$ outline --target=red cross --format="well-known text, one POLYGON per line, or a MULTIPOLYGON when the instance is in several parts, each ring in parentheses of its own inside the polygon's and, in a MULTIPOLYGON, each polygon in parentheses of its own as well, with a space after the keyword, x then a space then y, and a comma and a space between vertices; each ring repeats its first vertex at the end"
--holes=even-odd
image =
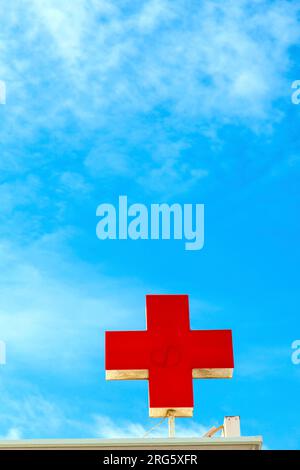
POLYGON ((148 379, 149 387, 150 417, 166 416, 168 410, 172 409, 175 416, 193 416, 193 393, 192 378, 231 378, 234 366, 231 330, 191 330, 189 323, 188 295, 146 295, 146 314, 147 330, 141 331, 106 332, 106 379, 110 380, 119 379, 148 379))

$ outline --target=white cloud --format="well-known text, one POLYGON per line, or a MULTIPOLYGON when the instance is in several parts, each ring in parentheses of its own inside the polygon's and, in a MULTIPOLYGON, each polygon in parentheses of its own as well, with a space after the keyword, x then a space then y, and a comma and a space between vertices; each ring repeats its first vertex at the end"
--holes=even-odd
MULTIPOLYGON (((1 439, 16 439, 66 437, 101 438, 105 439, 116 438, 143 438, 147 432, 147 437, 168 437, 167 420, 159 424, 161 420, 148 419, 146 423, 140 423, 116 417, 112 418, 106 415, 94 414, 81 414, 78 419, 78 405, 69 401, 63 401, 44 396, 27 382, 13 381, 7 387, 1 386, 0 419, 1 439), (15 387, 19 387, 17 393, 15 387)), ((177 419, 176 424, 176 437, 201 437, 206 433, 209 427, 203 425, 191 419, 183 420, 177 419)))
POLYGON ((43 396, 33 385, 25 381, 15 379, 13 380, 6 380, 0 387, 1 394, 0 411, 0 419, 1 439, 20 439, 54 437, 62 436, 64 432, 69 434, 73 428, 75 433, 84 433, 87 426, 83 422, 80 430, 79 424, 75 419, 69 418, 72 414, 72 407, 55 401, 51 398, 43 396))
POLYGON ((235 373, 237 376, 251 378, 257 380, 266 379, 266 377, 280 375, 285 368, 286 370, 286 365, 290 363, 290 359, 291 353, 288 347, 287 348, 281 347, 269 347, 254 347, 249 350, 247 354, 246 353, 240 354, 239 360, 236 364, 235 373))
MULTIPOLYGON (((95 422, 94 427, 96 436, 102 438, 143 438, 147 432, 147 437, 168 437, 167 420, 162 421, 158 420, 149 420, 148 426, 142 425, 142 424, 129 421, 117 421, 105 416, 95 416, 94 419, 95 422), (153 428, 153 430, 148 434, 149 430, 153 428)), ((201 437, 208 431, 208 427, 207 427, 192 420, 188 420, 189 422, 184 425, 180 423, 179 418, 176 422, 176 437, 201 437)))
MULTIPOLYGON (((61 146, 68 149, 70 145, 69 137, 62 130, 70 118, 85 129, 86 137, 96 141, 90 150, 86 149, 86 164, 94 174, 105 172, 133 176, 144 185, 148 173, 150 189, 154 188, 167 168, 170 183, 181 187, 182 180, 189 181, 188 188, 200 180, 189 173, 194 166, 202 171, 209 171, 201 162, 201 154, 197 164, 186 159, 184 149, 174 158, 172 147, 168 155, 156 142, 163 141, 166 146, 173 144, 173 133, 200 132, 209 125, 221 126, 230 123, 245 125, 256 131, 265 130, 282 117, 274 106, 278 99, 285 96, 289 87, 285 77, 290 65, 290 48, 299 42, 298 4, 293 2, 256 0, 191 2, 188 9, 185 1, 155 0, 117 4, 109 0, 76 0, 72 2, 64 0, 31 1, 5 6, 3 18, 3 33, 0 46, 0 77, 7 81, 9 101, 2 126, 2 137, 6 146, 1 165, 18 167, 21 153, 9 130, 13 125, 20 142, 34 142, 42 129, 53 131, 61 146), (149 123, 146 118, 152 112, 154 117, 157 109, 163 110, 163 122, 149 123), (95 132, 110 136, 108 145, 95 137, 95 132), (140 150, 139 162, 134 161, 133 152, 136 148, 140 150), (22 32, 22 42, 15 34, 17 25, 22 32), (23 54, 23 48, 31 51, 27 56, 23 54), (126 142, 118 141, 118 136, 126 142)), ((38 156, 32 155, 21 164, 26 167, 38 156)), ((74 135, 70 142, 74 146, 74 135)))
POLYGON ((69 191, 72 193, 75 192, 79 192, 82 196, 90 192, 91 190, 91 186, 86 180, 82 174, 74 172, 67 171, 62 173, 59 177, 64 190, 69 191))
POLYGON ((92 150, 88 154, 84 162, 92 177, 96 176, 98 178, 104 178, 112 174, 115 174, 129 176, 134 176, 134 173, 132 167, 130 167, 130 156, 121 150, 119 151, 114 150, 108 146, 102 144, 98 142, 94 142, 92 150))
POLYGON ((37 203, 38 199, 38 194, 41 187, 41 183, 38 177, 29 175, 22 179, 15 179, 11 181, 3 182, 0 186, 0 198, 1 202, 0 207, 0 215, 5 215, 9 213, 13 212, 16 207, 20 207, 27 206, 33 203, 37 203))
POLYGON ((12 427, 13 428, 9 428, 6 434, 1 436, 0 435, 0 439, 9 440, 17 440, 21 439, 22 435, 20 430, 18 428, 12 427))
POLYGON ((93 367, 96 360, 101 368, 103 358, 104 334, 105 329, 119 329, 124 319, 128 325, 134 324, 144 329, 144 316, 137 314, 143 306, 145 289, 137 282, 131 279, 116 280, 78 261, 69 261, 55 244, 59 245, 60 241, 51 241, 51 236, 21 249, 15 244, 2 240, 0 247, 1 264, 0 283, 0 325, 1 337, 6 343, 8 365, 13 369, 25 363, 27 368, 32 369, 39 368, 58 375, 68 373, 77 375, 80 368, 88 369, 93 367), (76 371, 73 369, 76 362, 76 371))

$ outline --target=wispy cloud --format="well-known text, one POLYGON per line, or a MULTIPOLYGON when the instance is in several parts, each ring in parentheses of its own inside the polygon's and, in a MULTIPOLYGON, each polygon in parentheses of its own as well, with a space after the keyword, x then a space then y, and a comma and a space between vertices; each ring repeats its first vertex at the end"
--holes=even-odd
MULTIPOLYGON (((42 395, 35 386, 27 382, 15 379, 2 384, 0 388, 1 392, 0 415, 1 422, 0 426, 1 432, 1 439, 10 439, 52 437, 57 437, 62 435, 64 429, 70 434, 73 427, 75 431, 75 435, 80 432, 76 419, 71 419, 70 407, 66 406, 42 395), (16 391, 15 387, 18 387, 16 391)), ((86 426, 82 422, 82 431, 84 434, 86 426)))
MULTIPOLYGON (((12 381, 9 387, 0 387, 1 392, 0 415, 1 422, 0 427, 2 433, 0 439, 43 438, 59 437, 64 436, 88 438, 142 438, 153 427, 148 437, 167 437, 168 433, 166 420, 160 424, 160 420, 148 419, 146 423, 140 423, 120 418, 116 419, 109 416, 93 413, 80 416, 75 404, 67 403, 62 400, 58 400, 51 397, 45 397, 29 383, 12 381), (21 389, 22 393, 12 394, 12 389, 17 386, 21 389)), ((188 420, 183 424, 179 419, 176 425, 176 436, 181 437, 201 437, 208 430, 208 426, 203 425, 193 420, 188 420)))
POLYGON ((251 378, 255 380, 261 380, 271 376, 280 376, 286 368, 286 366, 291 364, 291 358, 290 360, 291 352, 288 344, 286 348, 278 346, 271 346, 259 347, 255 346, 250 349, 247 354, 245 353, 240 355, 238 363, 236 365, 236 374, 240 377, 244 377, 251 378))
MULTIPOLYGON (((43 0, 0 1, 0 79, 5 81, 7 90, 6 105, 0 108, 0 337, 6 342, 7 364, 1 368, 0 432, 2 436, 42 437, 67 436, 137 435, 149 428, 145 422, 139 425, 138 412, 133 411, 132 422, 125 421, 125 411, 117 424, 114 418, 119 402, 113 400, 113 388, 103 387, 103 333, 105 329, 144 328, 144 294, 148 291, 190 289, 193 294, 191 316, 201 329, 198 312, 217 313, 217 308, 204 305, 194 297, 205 288, 216 304, 230 296, 230 290, 248 283, 248 274, 262 268, 270 285, 284 289, 290 303, 286 310, 295 311, 293 289, 297 262, 296 231, 298 180, 285 179, 284 184, 240 197, 235 191, 240 182, 252 180, 266 170, 271 178, 299 172, 298 125, 286 113, 297 116, 298 109, 290 103, 290 74, 298 59, 296 51, 300 34, 298 1, 234 0, 217 1, 169 0, 43 0), (148 201, 150 192, 153 203, 186 191, 191 199, 202 200, 206 187, 209 193, 208 229, 210 234, 207 250, 196 259, 175 255, 168 264, 159 243, 140 256, 130 245, 123 258, 118 256, 119 245, 94 245, 95 209, 98 204, 126 193, 132 202, 148 201), (120 276, 131 262, 131 255, 134 259, 129 270, 146 281, 120 276), (93 387, 82 385, 83 378, 94 380, 93 387), (277 271, 272 268, 274 260, 272 249, 277 252, 277 271), (280 287, 279 278, 282 272, 289 274, 280 287), (233 203, 229 208, 225 201, 228 191, 233 203), (221 188, 218 184, 224 175, 229 178, 221 188), (80 406, 73 403, 78 390, 80 406), (252 231, 247 229, 246 219, 251 221, 252 231), (270 232, 269 223, 280 228, 270 232)), ((290 351, 280 347, 280 338, 274 329, 274 345, 268 349, 261 338, 245 338, 244 352, 236 361, 237 380, 266 378, 267 386, 290 366, 290 351)), ((259 398, 253 398, 263 420, 274 429, 273 418, 259 398)), ((132 387, 136 390, 146 414, 145 392, 140 394, 136 382, 124 396, 133 401, 132 387)), ((282 391, 287 407, 282 410, 286 417, 292 391, 287 385, 282 391)), ((238 311, 225 309, 228 323, 240 317, 238 311)), ((238 288, 236 306, 242 307, 244 290, 238 288)), ((230 387, 231 398, 243 408, 243 402, 230 387)), ((259 300, 258 277, 250 278, 259 300)), ((299 371, 294 367, 291 373, 297 380, 299 371)), ((124 383, 115 390, 127 390, 124 383)), ((206 399, 216 403, 211 393, 206 399)))
POLYGON ((134 176, 144 187, 147 181, 151 190, 162 190, 158 183, 163 177, 167 186, 171 183, 186 190, 210 173, 209 164, 203 162, 199 154, 197 165, 188 158, 189 134, 195 132, 208 138, 207 128, 239 123, 256 131, 265 130, 282 116, 273 105, 286 94, 286 74, 290 66, 290 48, 299 42, 298 4, 293 2, 268 2, 263 0, 234 2, 229 0, 220 3, 212 0, 198 3, 184 1, 158 0, 116 3, 108 0, 95 1, 77 0, 73 2, 53 0, 32 1, 6 5, 2 17, 3 29, 0 62, 0 73, 7 81, 9 98, 5 111, 1 134, 6 147, 1 164, 14 170, 21 165, 22 171, 39 158, 47 161, 57 157, 57 152, 64 154, 65 149, 80 150, 82 171, 86 168, 96 177, 107 173, 134 176), (9 133, 12 123, 22 144, 29 145, 44 133, 51 132, 55 136, 56 148, 36 144, 34 153, 21 163, 19 156, 21 150, 9 133), (74 128, 72 137, 64 132, 71 121, 74 128), (22 42, 15 34, 14 24, 20 31, 22 42), (175 132, 181 132, 180 141, 176 143, 175 132), (32 52, 24 58, 23 47, 32 52), (80 139, 75 131, 83 130, 80 139), (153 117, 150 125, 148 115, 153 117))
POLYGON ((126 319, 128 325, 135 322, 143 327, 144 317, 136 314, 140 309, 135 300, 139 298, 144 304, 144 288, 133 280, 111 278, 100 271, 77 260, 68 260, 59 249, 55 250, 55 242, 49 245, 50 240, 47 236, 46 239, 27 246, 25 251, 14 244, 2 240, 0 248, 1 264, 2 268, 0 278, 0 323, 1 339, 6 340, 8 363, 13 369, 25 363, 29 369, 42 368, 57 374, 72 373, 76 362, 76 375, 79 368, 89 369, 96 360, 100 368, 103 361, 104 329, 118 329, 119 324, 126 319), (132 286, 128 290, 128 283, 132 286))
MULTIPOLYGON (((149 421, 148 427, 141 424, 129 421, 125 421, 117 422, 106 416, 95 416, 94 419, 95 422, 94 427, 96 436, 103 438, 143 438, 147 432, 148 437, 168 437, 167 420, 161 421, 149 421)), ((176 427, 176 437, 201 437, 207 432, 208 427, 194 421, 184 424, 186 425, 180 424, 180 420, 177 420, 176 427)))
POLYGON ((12 427, 13 428, 9 428, 6 434, 1 436, 0 435, 0 439, 9 440, 18 440, 22 438, 22 436, 20 431, 18 428, 12 427))

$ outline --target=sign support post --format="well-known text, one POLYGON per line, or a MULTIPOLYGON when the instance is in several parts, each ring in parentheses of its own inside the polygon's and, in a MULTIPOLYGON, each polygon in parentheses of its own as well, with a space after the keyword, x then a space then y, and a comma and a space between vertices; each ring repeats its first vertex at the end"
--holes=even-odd
POLYGON ((174 415, 170 415, 168 418, 168 426, 169 438, 174 438, 175 436, 175 417, 174 415))

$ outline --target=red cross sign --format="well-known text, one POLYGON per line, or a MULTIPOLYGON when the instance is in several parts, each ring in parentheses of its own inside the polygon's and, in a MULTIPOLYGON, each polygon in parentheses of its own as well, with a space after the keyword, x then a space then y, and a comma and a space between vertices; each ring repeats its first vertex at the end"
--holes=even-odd
POLYGON ((164 417, 171 408, 173 416, 193 416, 193 389, 192 378, 232 378, 234 364, 231 330, 191 330, 189 322, 189 308, 187 295, 146 295, 146 314, 147 330, 141 331, 106 332, 106 380, 129 379, 147 379, 149 383, 149 404, 151 417, 164 417))

